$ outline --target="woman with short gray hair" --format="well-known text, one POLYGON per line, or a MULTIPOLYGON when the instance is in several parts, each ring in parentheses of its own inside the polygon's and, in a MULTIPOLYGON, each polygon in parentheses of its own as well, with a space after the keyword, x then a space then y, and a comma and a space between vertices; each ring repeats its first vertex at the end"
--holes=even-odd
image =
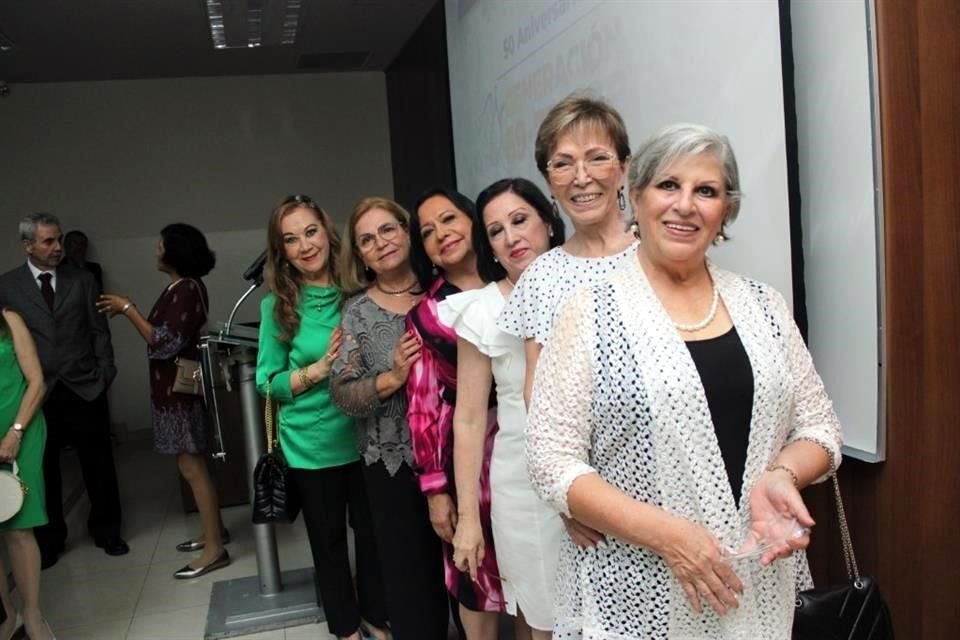
POLYGON ((567 542, 561 549, 555 639, 584 638, 595 640, 706 638, 722 640, 789 639, 796 587, 811 582, 805 555, 813 522, 798 491, 829 476, 840 463, 840 424, 785 301, 774 288, 713 266, 706 254, 739 210, 740 190, 736 161, 726 138, 697 125, 676 125, 662 130, 639 148, 630 167, 630 193, 641 243, 633 255, 605 279, 572 295, 563 306, 542 355, 531 401, 527 434, 528 465, 535 490, 560 511, 607 536, 607 543, 589 551, 567 542))

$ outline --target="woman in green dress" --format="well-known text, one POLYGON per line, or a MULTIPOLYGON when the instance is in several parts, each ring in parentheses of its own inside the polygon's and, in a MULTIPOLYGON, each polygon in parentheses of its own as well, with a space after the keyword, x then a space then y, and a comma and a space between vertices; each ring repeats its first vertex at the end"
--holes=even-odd
MULTIPOLYGON (((50 640, 53 635, 39 608, 40 552, 32 529, 47 523, 42 465, 47 426, 40 408, 45 391, 44 377, 31 334, 19 315, 8 309, 0 311, 0 429, 6 426, 7 430, 0 441, 0 464, 6 469, 15 459, 19 468, 19 477, 27 489, 21 509, 10 519, 0 524, 11 562, 14 579, 23 601, 22 615, 28 637, 35 640, 50 640)), ((0 555, 0 598, 7 619, 0 626, 0 640, 9 640, 16 630, 17 621, 6 578, 7 572, 0 555)))

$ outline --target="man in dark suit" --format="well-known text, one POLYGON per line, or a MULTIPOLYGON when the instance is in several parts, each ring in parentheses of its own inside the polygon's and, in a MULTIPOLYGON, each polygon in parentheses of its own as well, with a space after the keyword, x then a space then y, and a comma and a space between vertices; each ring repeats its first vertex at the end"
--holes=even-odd
POLYGON ((95 303, 99 290, 92 274, 60 264, 63 257, 61 225, 54 215, 38 213, 23 218, 20 223, 20 236, 28 259, 25 264, 0 276, 0 301, 20 313, 32 333, 43 370, 48 392, 42 407, 49 427, 44 460, 48 524, 35 530, 44 568, 52 566, 64 549, 67 532, 63 509, 60 449, 65 443, 76 447, 91 507, 87 528, 96 543, 109 555, 123 555, 130 550, 121 536, 121 507, 108 423, 106 392, 116 373, 108 326, 104 317, 96 311, 95 303))

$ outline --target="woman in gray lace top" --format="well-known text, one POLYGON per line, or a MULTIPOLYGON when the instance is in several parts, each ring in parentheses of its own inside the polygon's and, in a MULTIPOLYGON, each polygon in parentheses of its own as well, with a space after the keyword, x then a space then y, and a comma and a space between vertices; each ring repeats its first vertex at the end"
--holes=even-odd
POLYGON ((407 397, 404 388, 410 367, 419 358, 420 343, 405 331, 405 315, 424 296, 410 264, 409 214, 395 202, 382 198, 366 198, 357 203, 347 225, 341 258, 344 290, 359 292, 348 299, 342 312, 343 343, 332 370, 331 387, 334 404, 356 419, 359 449, 364 458, 364 478, 374 526, 392 635, 397 640, 446 640, 449 614, 439 539, 432 530, 426 503, 414 473, 409 430, 406 419, 407 397))

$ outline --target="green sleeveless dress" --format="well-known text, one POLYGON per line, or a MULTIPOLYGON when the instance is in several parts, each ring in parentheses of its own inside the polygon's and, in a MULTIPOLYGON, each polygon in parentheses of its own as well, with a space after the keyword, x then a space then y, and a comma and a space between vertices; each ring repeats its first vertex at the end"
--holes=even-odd
MULTIPOLYGON (((43 478, 43 459, 46 436, 46 424, 42 412, 38 411, 27 427, 17 458, 20 480, 28 487, 22 508, 13 518, 0 524, 0 531, 28 529, 47 524, 48 520, 45 508, 45 490, 43 478)), ((14 421, 27 385, 18 363, 9 331, 2 331, 0 337, 0 434, 4 434, 14 421)), ((9 464, 1 463, 2 468, 9 468, 9 464)))

